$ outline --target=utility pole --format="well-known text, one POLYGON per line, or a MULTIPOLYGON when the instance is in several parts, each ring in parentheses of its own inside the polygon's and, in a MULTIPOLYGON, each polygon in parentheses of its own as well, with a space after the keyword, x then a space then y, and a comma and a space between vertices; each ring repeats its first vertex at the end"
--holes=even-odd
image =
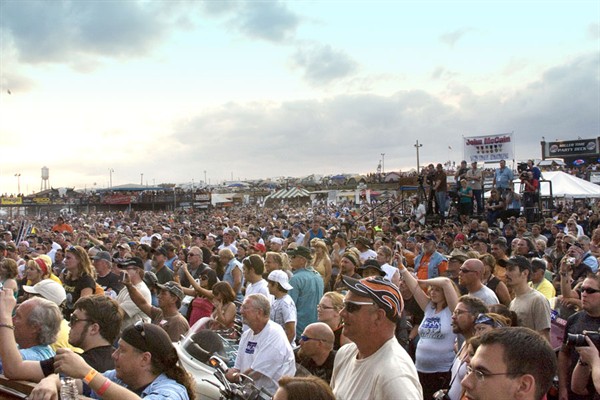
POLYGON ((417 140, 415 145, 414 146, 416 149, 417 170, 417 176, 420 172, 420 167, 419 152, 419 148, 423 146, 421 143, 420 145, 418 140, 417 140))

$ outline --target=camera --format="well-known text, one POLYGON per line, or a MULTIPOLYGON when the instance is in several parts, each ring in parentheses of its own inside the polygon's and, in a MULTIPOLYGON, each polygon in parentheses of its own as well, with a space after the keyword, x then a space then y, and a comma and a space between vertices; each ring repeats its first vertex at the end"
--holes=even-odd
POLYGON ((564 262, 568 265, 574 265, 576 261, 576 258, 574 257, 567 257, 566 261, 564 262))
POLYGON ((567 339, 566 343, 573 346, 577 347, 588 346, 586 339, 585 341, 585 336, 589 337, 596 346, 596 347, 600 347, 600 332, 596 331, 587 331, 583 330, 582 334, 575 334, 567 333, 567 339))
POLYGON ((529 179, 528 172, 525 171, 520 174, 520 179, 523 180, 527 180, 529 179))

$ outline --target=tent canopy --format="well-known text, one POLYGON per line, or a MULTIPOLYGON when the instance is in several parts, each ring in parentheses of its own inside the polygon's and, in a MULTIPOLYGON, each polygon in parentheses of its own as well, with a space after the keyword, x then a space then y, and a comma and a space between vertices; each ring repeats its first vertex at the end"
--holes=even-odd
MULTIPOLYGON (((546 171, 542 173, 542 180, 548 180, 552 182, 552 195, 555 197, 580 198, 600 198, 600 186, 561 171, 546 171)), ((550 196, 550 189, 548 184, 542 181, 540 184, 540 189, 543 196, 550 196)))
POLYGON ((309 197, 310 193, 306 189, 294 187, 289 189, 282 189, 276 192, 271 194, 265 198, 265 201, 279 199, 290 199, 302 197, 309 197))

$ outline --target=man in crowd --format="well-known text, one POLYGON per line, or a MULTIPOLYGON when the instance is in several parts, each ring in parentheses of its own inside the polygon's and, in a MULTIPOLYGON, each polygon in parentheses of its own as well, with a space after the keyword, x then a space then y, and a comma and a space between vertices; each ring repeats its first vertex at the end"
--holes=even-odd
POLYGON ((467 398, 471 400, 542 400, 550 388, 556 372, 556 358, 553 351, 548 342, 535 332, 529 329, 521 327, 497 328, 482 335, 480 341, 480 345, 471 359, 467 374, 461 382, 467 398))
POLYGON ((438 163, 436 167, 433 186, 435 193, 436 201, 437 199, 439 213, 443 221, 445 217, 447 198, 447 184, 446 173, 444 172, 442 164, 438 163))
POLYGON ((494 175, 493 182, 493 186, 497 189, 501 196, 502 196, 505 190, 512 186, 513 176, 513 172, 510 168, 506 167, 506 161, 501 159, 499 168, 495 170, 494 175))
POLYGON ((462 391, 460 382, 466 374, 466 365, 464 359, 467 354, 468 347, 465 343, 475 335, 475 322, 478 316, 487 312, 487 307, 480 299, 470 296, 461 296, 452 314, 452 332, 463 337, 461 339, 462 344, 456 356, 451 368, 452 376, 451 381, 451 385, 448 392, 448 396, 452 399, 459 399, 462 391))
POLYGON ((154 250, 153 261, 153 267, 152 272, 154 272, 158 279, 159 283, 165 283, 169 281, 173 280, 173 271, 166 266, 167 256, 168 258, 168 252, 164 245, 154 250))
MULTIPOLYGON (((72 346, 78 347, 85 351, 80 355, 87 363, 99 372, 103 372, 114 368, 114 363, 111 356, 114 351, 112 345, 118 337, 123 316, 123 312, 115 301, 102 295, 94 295, 81 298, 75 303, 75 309, 71 317, 70 325, 69 342, 72 346)), ((0 356, 5 362, 4 374, 9 379, 33 381, 37 382, 54 372, 54 357, 49 358, 42 361, 25 361, 17 351, 14 336, 3 330, 0 330, 0 356)), ((0 292, 0 321, 10 320, 11 304, 2 292, 0 292)), ((89 392, 84 385, 84 394, 89 396, 89 392)))
POLYGON ((532 273, 531 278, 531 282, 529 282, 529 286, 541 293, 550 301, 556 296, 556 290, 553 285, 549 280, 545 278, 546 268, 546 260, 539 258, 533 258, 531 261, 532 273))
POLYGON ((471 168, 466 172, 465 177, 468 182, 469 187, 473 190, 474 203, 476 203, 476 210, 478 215, 482 215, 484 207, 483 206, 483 192, 482 188, 483 180, 483 175, 482 170, 477 167, 477 162, 475 161, 471 163, 471 168))
MULTIPOLYGON (((15 305, 15 300, 11 289, 0 291, 0 300, 5 308, 0 316, 0 329, 4 335, 8 334, 7 338, 13 345, 14 349, 18 349, 13 343, 18 345, 20 356, 24 360, 40 361, 51 357, 55 354, 50 345, 55 342, 59 331, 62 318, 62 314, 55 303, 40 297, 34 297, 23 302, 16 311, 14 318, 10 318, 15 305)), ((0 371, 6 362, 4 357, 0 363, 0 371)))
POLYGON ((444 275, 447 269, 447 258, 437 251, 437 238, 433 233, 429 233, 423 237, 423 247, 421 253, 415 257, 414 264, 418 279, 428 279, 444 275))
POLYGON ((241 313, 244 321, 250 328, 242 334, 234 367, 227 370, 226 376, 229 381, 237 383, 240 379, 240 372, 252 378, 257 386, 273 393, 277 390, 279 378, 286 375, 294 376, 296 369, 293 351, 282 327, 269 319, 270 315, 270 302, 263 294, 252 294, 245 298, 241 308, 241 313))
POLYGON ((595 398, 593 394, 587 395, 577 395, 571 391, 571 375, 578 361, 578 354, 573 345, 567 343, 567 334, 581 334, 585 331, 591 331, 598 332, 600 329, 600 277, 597 275, 591 275, 584 280, 581 289, 582 310, 569 317, 566 325, 563 345, 559 353, 558 359, 559 391, 559 400, 587 400, 595 398))
MULTIPOLYGON (((131 284, 139 291, 147 302, 151 304, 151 293, 147 286, 143 281, 144 275, 144 268, 142 260, 137 257, 133 257, 122 261, 117 265, 126 271, 131 284)), ((125 313, 121 330, 122 331, 127 327, 139 321, 149 322, 150 318, 134 303, 129 294, 129 290, 121 290, 118 295, 116 300, 125 313)))
POLYGON ((247 296, 254 293, 260 293, 269 299, 270 297, 267 281, 263 277, 262 275, 265 269, 262 257, 255 255, 250 255, 242 260, 243 270, 244 279, 247 283, 245 295, 247 296))
POLYGON ((482 284, 482 279, 484 267, 483 262, 477 259, 467 259, 459 269, 459 284, 467 289, 469 295, 481 299, 485 304, 489 305, 498 304, 499 302, 497 297, 493 290, 482 284))
POLYGON ((531 278, 532 270, 530 261, 525 257, 517 255, 509 259, 507 263, 506 282, 507 287, 515 293, 515 297, 511 302, 509 308, 517 314, 519 326, 524 326, 536 331, 550 342, 551 307, 547 299, 539 292, 530 287, 528 283, 531 278))
POLYGON ((110 296, 112 298, 116 298, 117 295, 123 287, 123 283, 120 281, 120 277, 116 274, 112 272, 112 258, 109 252, 105 251, 101 251, 92 257, 94 267, 97 273, 96 282, 99 285, 104 289, 105 294, 110 296))
POLYGON ((321 276, 308 264, 312 258, 310 250, 302 245, 297 248, 292 250, 287 253, 290 258, 290 264, 292 268, 293 275, 289 283, 293 287, 288 293, 296 305, 297 313, 296 337, 299 338, 306 326, 317 321, 317 306, 323 294, 324 286, 321 276))
POLYGON ((317 322, 307 326, 300 338, 300 346, 295 353, 296 361, 311 374, 320 378, 327 382, 331 382, 331 379, 336 351, 333 350, 334 334, 331 328, 326 324, 321 322, 317 322))
POLYGON ((422 390, 414 364, 407 353, 400 345, 394 335, 396 324, 402 312, 403 302, 398 288, 390 282, 379 278, 368 278, 360 280, 345 277, 344 280, 349 289, 345 296, 344 307, 340 313, 344 321, 343 334, 354 342, 341 347, 335 359, 331 385, 337 400, 364 399, 391 399, 400 396, 407 399, 423 399, 422 390))

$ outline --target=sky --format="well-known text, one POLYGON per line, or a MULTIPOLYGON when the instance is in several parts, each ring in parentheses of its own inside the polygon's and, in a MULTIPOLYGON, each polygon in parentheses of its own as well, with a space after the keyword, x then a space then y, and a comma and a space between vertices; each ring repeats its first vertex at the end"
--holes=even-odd
POLYGON ((540 142, 600 137, 600 2, 571 0, 467 1, 331 1, 222 1, 0 0, 0 193, 33 193, 41 188, 41 167, 48 167, 51 187, 102 188, 130 183, 156 184, 235 180, 374 172, 382 160, 384 171, 406 171, 416 166, 416 141, 423 145, 419 150, 421 164, 461 160, 463 137, 513 133, 516 159, 541 158, 540 142))

